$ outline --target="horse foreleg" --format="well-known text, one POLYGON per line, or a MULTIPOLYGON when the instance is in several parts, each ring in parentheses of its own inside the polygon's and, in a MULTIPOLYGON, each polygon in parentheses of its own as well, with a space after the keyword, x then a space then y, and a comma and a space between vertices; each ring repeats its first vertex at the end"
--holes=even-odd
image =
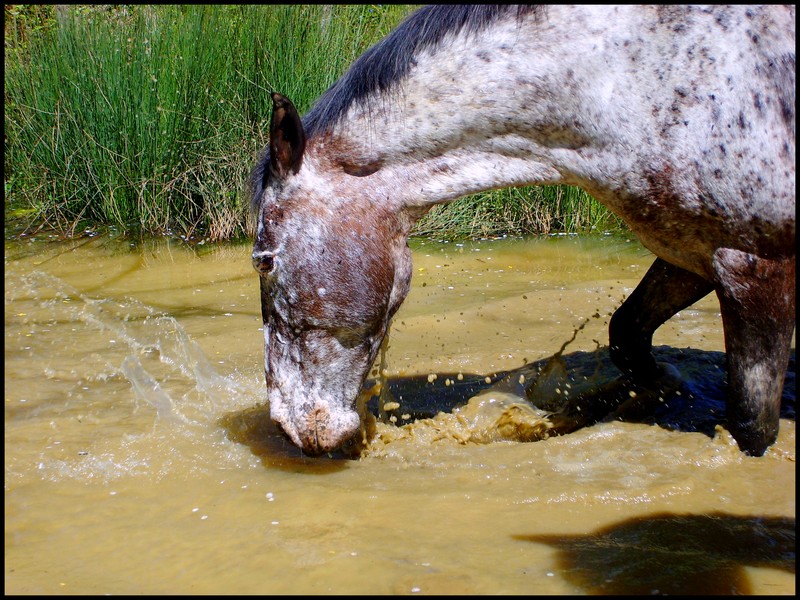
POLYGON ((674 368, 657 364, 652 354, 652 336, 656 329, 675 314, 710 293, 714 288, 709 281, 657 258, 638 286, 613 315, 609 327, 611 361, 624 373, 622 378, 576 395, 557 413, 550 417, 553 433, 563 434, 595 422, 604 417, 608 419, 636 420, 641 412, 649 410, 647 405, 680 386, 680 376, 674 368))
POLYGON ((727 426, 743 452, 760 457, 776 439, 778 434, 781 396, 790 350, 791 339, 795 324, 795 258, 764 259, 737 250, 720 249, 714 254, 713 267, 718 280, 717 293, 720 302, 725 338, 728 372, 727 426))
POLYGON ((664 374, 651 353, 653 332, 678 312, 698 301, 714 289, 713 284, 702 277, 657 258, 637 287, 612 316, 609 327, 610 356, 615 365, 634 383, 646 387, 652 387, 664 374))

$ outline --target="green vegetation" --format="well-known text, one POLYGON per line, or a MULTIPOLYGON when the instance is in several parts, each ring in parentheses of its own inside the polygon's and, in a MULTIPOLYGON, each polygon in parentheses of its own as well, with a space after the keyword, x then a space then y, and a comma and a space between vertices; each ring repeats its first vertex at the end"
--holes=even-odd
POLYGON ((622 230, 624 226, 621 220, 582 190, 571 186, 540 186, 536 187, 509 188, 465 197, 449 204, 436 206, 416 224, 415 235, 447 239, 491 237, 499 235, 535 235, 560 232, 577 233, 589 233, 622 230))
MULTIPOLYGON (((5 9, 5 215, 70 235, 108 224, 138 234, 170 234, 218 240, 247 236, 252 230, 245 179, 268 140, 271 89, 291 96, 301 113, 367 48, 390 31, 413 7, 409 5, 170 5, 158 6, 136 5, 7 5, 5 9)), ((473 196, 433 210, 419 225, 417 234, 445 237, 615 228, 618 221, 583 192, 573 188, 522 188, 473 196)))

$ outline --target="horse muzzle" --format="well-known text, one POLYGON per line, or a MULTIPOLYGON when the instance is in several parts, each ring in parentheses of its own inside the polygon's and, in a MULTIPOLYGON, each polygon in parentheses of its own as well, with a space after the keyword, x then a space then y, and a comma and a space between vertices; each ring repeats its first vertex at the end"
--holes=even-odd
POLYGON ((312 402, 288 411, 282 409, 271 402, 270 409, 271 417, 281 428, 294 444, 303 450, 306 455, 315 456, 339 449, 360 430, 360 416, 355 410, 329 405, 321 401, 312 402))

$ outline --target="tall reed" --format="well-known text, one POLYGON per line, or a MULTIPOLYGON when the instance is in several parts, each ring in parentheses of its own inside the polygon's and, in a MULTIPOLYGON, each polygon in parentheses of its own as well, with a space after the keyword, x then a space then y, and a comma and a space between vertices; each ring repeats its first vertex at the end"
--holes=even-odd
MULTIPOLYGON (((6 154, 5 169, 6 192, 15 207, 23 207, 32 221, 72 235, 88 225, 110 225, 147 234, 173 233, 191 237, 194 233, 216 241, 250 234, 246 178, 268 139, 271 89, 291 97, 302 113, 368 47, 389 32, 413 7, 406 5, 142 5, 62 6, 54 8, 52 25, 20 35, 22 23, 6 10, 5 109, 6 154)), ((454 203, 447 211, 435 210, 420 226, 420 233, 434 228, 436 216, 449 222, 440 234, 467 235, 500 227, 490 223, 497 219, 539 224, 539 232, 581 217, 565 213, 541 214, 541 193, 529 189, 498 192, 454 203)))
POLYGON ((449 204, 436 206, 416 224, 415 233, 422 236, 445 238, 474 238, 504 235, 545 235, 553 233, 594 233, 621 230, 625 227, 622 221, 578 187, 560 185, 511 188, 467 196, 449 204))

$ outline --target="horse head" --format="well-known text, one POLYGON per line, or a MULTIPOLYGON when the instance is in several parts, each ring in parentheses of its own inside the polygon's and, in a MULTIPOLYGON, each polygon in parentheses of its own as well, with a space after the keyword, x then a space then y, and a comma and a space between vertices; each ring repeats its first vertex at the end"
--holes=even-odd
POLYGON ((315 141, 307 141, 300 117, 290 101, 276 92, 273 98, 269 153, 258 170, 254 201, 258 203, 258 224, 252 259, 260 278, 262 315, 264 324, 265 370, 271 417, 306 454, 316 455, 336 449, 360 430, 360 418, 355 402, 382 342, 390 320, 408 292, 411 275, 411 257, 406 242, 409 225, 398 214, 363 209, 364 196, 359 194, 359 177, 332 167, 309 150, 315 141))

